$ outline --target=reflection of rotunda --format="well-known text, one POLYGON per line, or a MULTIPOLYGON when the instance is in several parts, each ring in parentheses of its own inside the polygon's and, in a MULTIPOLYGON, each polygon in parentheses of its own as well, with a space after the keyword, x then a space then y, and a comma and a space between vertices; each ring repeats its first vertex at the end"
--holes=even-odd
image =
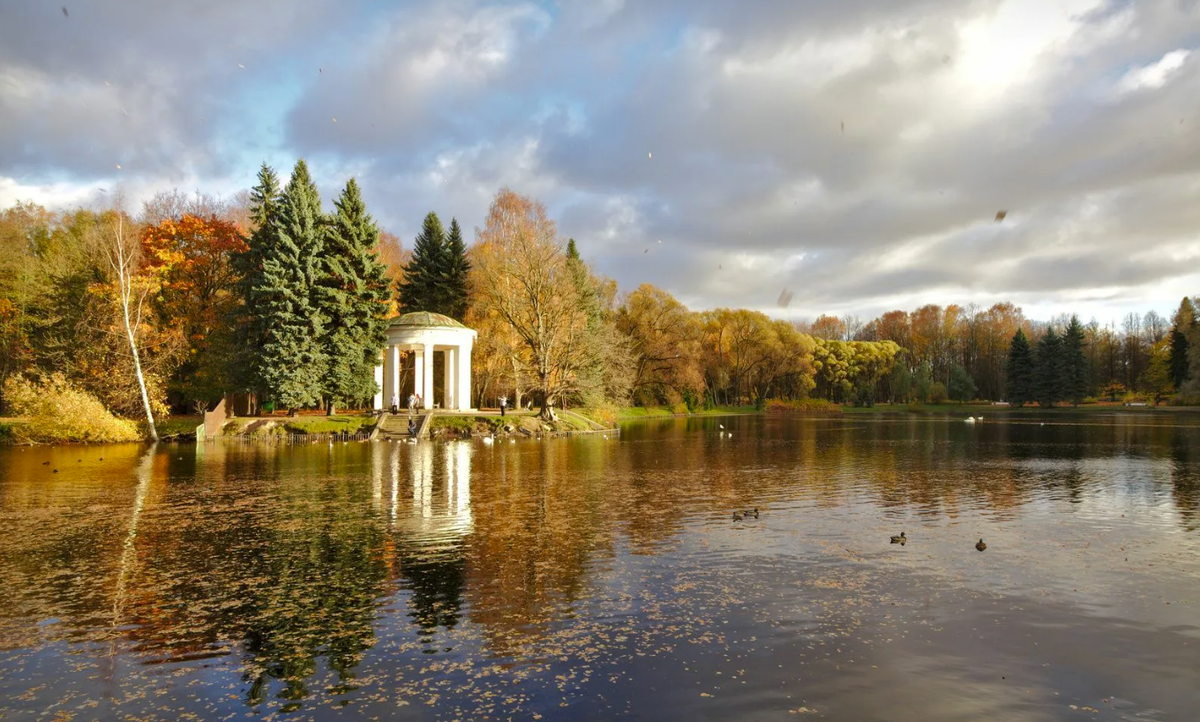
POLYGON ((374 444, 373 475, 373 494, 375 505, 382 511, 386 509, 387 518, 394 530, 411 535, 411 540, 420 545, 431 544, 435 549, 440 540, 453 543, 473 530, 473 520, 470 502, 470 461, 473 448, 470 443, 448 443, 444 444, 374 444))
POLYGON ((375 369, 375 379, 380 389, 374 400, 374 408, 383 409, 395 395, 402 407, 406 405, 409 393, 420 397, 422 409, 432 409, 437 405, 444 409, 470 410, 471 370, 471 352, 477 332, 445 315, 429 312, 410 312, 394 318, 389 323, 382 361, 375 369), (401 351, 413 351, 412 383, 401 384, 401 351), (443 399, 439 401, 434 399, 435 353, 441 353, 443 399))

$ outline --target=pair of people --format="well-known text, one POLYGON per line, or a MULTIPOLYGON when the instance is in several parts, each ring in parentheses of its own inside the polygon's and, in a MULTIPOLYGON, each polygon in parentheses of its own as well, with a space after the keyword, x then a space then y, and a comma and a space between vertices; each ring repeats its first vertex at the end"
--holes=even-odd
MULTIPOLYGON (((410 394, 407 401, 408 408, 410 415, 419 404, 420 398, 417 394, 410 394)), ((390 410, 393 415, 399 412, 399 399, 397 395, 393 393, 390 403, 390 410)))

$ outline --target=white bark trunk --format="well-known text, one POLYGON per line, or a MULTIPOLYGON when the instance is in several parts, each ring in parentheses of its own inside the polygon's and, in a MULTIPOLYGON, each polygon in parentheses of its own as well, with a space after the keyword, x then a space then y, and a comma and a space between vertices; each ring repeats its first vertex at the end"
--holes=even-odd
POLYGON ((124 324, 134 364, 134 369, 140 392, 148 425, 148 433, 151 440, 157 443, 158 437, 140 359, 136 336, 136 328, 140 323, 143 298, 139 299, 136 322, 130 319, 130 309, 133 299, 133 278, 136 267, 136 255, 124 233, 122 212, 118 209, 111 246, 106 247, 109 262, 117 274, 124 324))

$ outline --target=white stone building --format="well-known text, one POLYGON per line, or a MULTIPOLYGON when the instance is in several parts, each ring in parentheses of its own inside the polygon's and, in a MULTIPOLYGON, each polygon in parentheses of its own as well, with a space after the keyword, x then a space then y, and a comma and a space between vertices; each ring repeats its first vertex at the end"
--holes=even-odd
POLYGON ((381 363, 375 368, 375 378, 381 390, 375 398, 374 407, 379 410, 387 408, 393 396, 396 396, 402 409, 406 408, 409 395, 414 394, 421 398, 420 408, 429 409, 438 408, 465 411, 471 410, 471 352, 478 332, 445 315, 429 312, 410 312, 392 319, 387 330, 387 341, 382 353, 381 363), (401 388, 401 350, 413 352, 412 381, 401 388), (444 352, 441 373, 443 390, 442 399, 434 399, 435 351, 444 352))

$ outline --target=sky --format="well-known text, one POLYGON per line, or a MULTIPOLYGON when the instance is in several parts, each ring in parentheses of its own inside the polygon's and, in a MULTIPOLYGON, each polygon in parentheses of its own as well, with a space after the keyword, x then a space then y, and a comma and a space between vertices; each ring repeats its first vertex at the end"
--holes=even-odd
POLYGON ((652 282, 694 309, 742 306, 785 318, 854 314, 866 319, 893 308, 1012 301, 1035 320, 1070 311, 1108 324, 1131 311, 1171 314, 1183 296, 1200 294, 1200 0, 838 0, 653 0, 567 0, 536 2, 333 0, 88 0, 0 0, 0 208, 24 199, 55 208, 107 205, 118 188, 135 203, 163 190, 199 191, 228 198, 251 186, 263 161, 286 176, 299 156, 308 161, 328 207, 348 178, 357 177, 373 216, 410 246, 427 211, 477 229, 502 186, 539 200, 596 271, 616 279, 624 292, 652 282))

